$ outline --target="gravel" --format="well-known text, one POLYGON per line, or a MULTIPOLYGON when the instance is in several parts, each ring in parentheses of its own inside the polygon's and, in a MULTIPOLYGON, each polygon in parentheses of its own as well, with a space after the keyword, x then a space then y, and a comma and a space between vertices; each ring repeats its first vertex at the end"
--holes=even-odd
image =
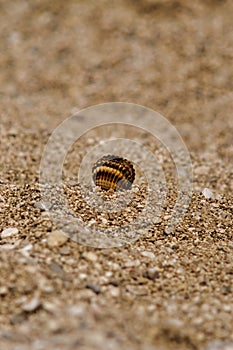
POLYGON ((18 234, 19 230, 16 228, 6 228, 8 229, 4 229, 1 233, 1 237, 2 239, 10 237, 14 235, 18 234))
MULTIPOLYGON (((113 350, 208 350, 232 348, 233 300, 232 278, 233 270, 233 219, 232 76, 232 17, 233 5, 231 1, 165 1, 155 0, 135 1, 127 0, 114 3, 86 1, 80 2, 58 0, 51 4, 46 0, 31 2, 20 0, 16 2, 2 2, 0 16, 1 57, 0 92, 1 105, 0 126, 0 298, 0 349, 15 350, 74 350, 100 350, 107 348, 113 350), (61 188, 51 188, 51 199, 45 200, 40 191, 48 189, 48 185, 40 182, 39 173, 41 158, 52 131, 69 116, 86 107, 109 101, 123 101, 144 105, 160 112, 177 128, 189 151, 192 160, 194 180, 190 205, 183 218, 172 232, 166 229, 177 197, 177 170, 167 148, 145 131, 123 130, 116 125, 90 131, 69 147, 69 151, 63 165, 62 189, 69 208, 66 214, 76 213, 90 228, 108 229, 110 239, 103 249, 95 248, 88 243, 101 243, 103 237, 89 236, 83 231, 74 230, 71 220, 56 222, 47 214, 50 209, 57 216, 61 198, 55 198, 61 188), (98 189, 78 183, 77 174, 83 159, 93 151, 93 158, 97 153, 96 146, 103 147, 106 136, 113 142, 119 136, 129 138, 148 148, 155 156, 154 164, 148 163, 148 181, 158 186, 157 191, 147 191, 147 181, 140 166, 145 153, 135 153, 134 148, 121 145, 117 150, 138 161, 137 175, 132 191, 125 192, 123 197, 118 193, 101 194, 98 189), (133 223, 143 210, 149 192, 153 198, 136 230, 116 232, 116 226, 133 223), (122 206, 132 194, 135 200, 119 215, 106 213, 107 208, 114 209, 115 201, 122 206), (157 169, 162 169, 166 183, 166 196, 162 198, 164 188, 159 179, 157 169), (149 231, 146 224, 147 219, 151 223, 149 231), (120 238, 124 244, 116 246, 120 238), (63 234, 64 227, 69 234, 63 234)), ((65 140, 61 141, 54 155, 49 161, 53 164, 56 154, 62 154, 65 140)), ((90 128, 83 112, 78 118, 79 125, 90 128)), ((132 115, 135 120, 143 117, 132 115)), ((186 175, 179 169, 181 177, 186 175)))
POLYGON ((213 199, 214 198, 214 194, 213 193, 210 189, 206 188, 204 188, 203 192, 202 190, 202 194, 203 194, 205 198, 209 199, 213 199))

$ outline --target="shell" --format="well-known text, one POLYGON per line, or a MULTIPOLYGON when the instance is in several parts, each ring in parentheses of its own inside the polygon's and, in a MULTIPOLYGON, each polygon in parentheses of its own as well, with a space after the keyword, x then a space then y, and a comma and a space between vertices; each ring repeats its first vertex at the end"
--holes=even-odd
POLYGON ((126 159, 118 156, 112 155, 108 155, 101 158, 93 165, 92 172, 94 183, 98 186, 105 190, 113 189, 114 190, 127 189, 131 189, 133 182, 135 178, 135 171, 132 163, 126 159))

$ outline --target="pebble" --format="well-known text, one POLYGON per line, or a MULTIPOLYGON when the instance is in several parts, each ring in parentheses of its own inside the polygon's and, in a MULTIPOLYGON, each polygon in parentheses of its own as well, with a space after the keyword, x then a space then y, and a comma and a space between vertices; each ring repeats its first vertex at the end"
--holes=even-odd
POLYGON ((47 201, 38 201, 40 202, 36 202, 34 205, 34 207, 39 209, 43 211, 44 210, 49 210, 51 209, 53 204, 51 202, 47 201))
POLYGON ((129 293, 140 296, 148 295, 148 289, 143 286, 131 285, 126 285, 126 289, 129 293))
POLYGON ((63 246, 65 247, 62 247, 59 251, 60 254, 63 255, 70 255, 70 251, 69 247, 63 246))
POLYGON ((156 309, 155 305, 151 304, 149 306, 148 304, 147 310, 150 312, 155 310, 156 309))
POLYGON ((210 189, 206 188, 204 188, 203 192, 202 190, 202 194, 203 194, 205 198, 210 199, 214 198, 214 194, 213 193, 210 189))
POLYGON ((118 297, 120 295, 120 291, 119 288, 112 286, 113 287, 109 288, 109 291, 108 291, 111 296, 114 297, 118 297))
POLYGON ((21 253, 26 257, 30 256, 30 250, 32 250, 33 246, 31 243, 29 244, 28 244, 21 249, 20 250, 21 253))
POLYGON ((22 305, 22 309, 27 312, 31 312, 37 310, 40 305, 40 301, 38 296, 36 296, 30 300, 28 300, 22 305))
POLYGON ((51 293, 55 291, 54 290, 53 286, 49 284, 49 283, 46 279, 40 278, 38 282, 38 284, 40 291, 47 293, 51 293))
POLYGON ((210 342, 205 349, 206 350, 233 350, 233 341, 222 341, 218 340, 216 341, 210 342))
POLYGON ((20 250, 21 252, 25 252, 30 250, 34 247, 33 246, 31 243, 26 245, 21 249, 20 250))
POLYGON ((145 257, 147 257, 151 259, 154 259, 155 258, 155 254, 152 252, 148 251, 144 251, 140 253, 142 254, 141 255, 145 257))
POLYGON ((76 259, 70 258, 71 259, 67 259, 65 260, 67 265, 74 266, 76 266, 77 262, 77 260, 76 259))
POLYGON ((158 269, 154 268, 148 268, 143 274, 144 277, 149 279, 151 280, 155 280, 159 278, 159 273, 158 269))
POLYGON ((87 260, 94 262, 96 262, 98 258, 96 254, 92 252, 85 252, 83 255, 83 257, 87 260))
POLYGON ((85 310, 84 306, 79 305, 75 305, 68 308, 68 313, 72 316, 80 316, 85 314, 85 310))
POLYGON ((120 269, 120 265, 118 263, 110 262, 112 261, 108 262, 108 264, 112 269, 114 271, 118 271, 120 269))
POLYGON ((10 250, 15 248, 17 246, 14 244, 3 244, 5 245, 1 245, 0 248, 2 250, 10 250))
POLYGON ((4 206, 6 202, 4 197, 2 196, 0 196, 0 206, 4 206))
POLYGON ((50 233, 47 239, 47 243, 50 248, 57 247, 59 247, 63 245, 67 242, 68 238, 64 233, 58 230, 55 230, 50 233))
POLYGON ((96 224, 96 220, 95 219, 91 219, 88 224, 88 226, 92 226, 96 224))
POLYGON ((112 277, 113 274, 112 271, 106 271, 105 275, 107 278, 112 277))
POLYGON ((70 187, 77 186, 77 181, 72 180, 68 180, 67 183, 67 185, 72 186, 70 187))
POLYGON ((86 283, 86 288, 91 290, 95 292, 97 294, 99 294, 101 290, 100 287, 100 286, 88 283, 87 285, 86 283))
POLYGON ((58 275, 63 278, 65 275, 65 273, 62 267, 62 266, 55 262, 52 262, 50 266, 49 267, 52 272, 58 275))
POLYGON ((61 327, 59 322, 57 320, 53 319, 49 319, 49 321, 47 323, 47 327, 50 332, 55 333, 59 333, 57 332, 61 331, 61 327))
POLYGON ((127 261, 124 263, 124 267, 135 267, 140 265, 140 260, 137 259, 132 261, 127 261))
POLYGON ((51 302, 47 300, 44 300, 43 303, 43 309, 50 312, 51 313, 56 313, 56 312, 59 308, 59 303, 55 302, 51 302))
POLYGON ((16 228, 6 228, 8 229, 4 229, 1 234, 1 238, 7 238, 12 236, 18 234, 19 230, 16 228))
POLYGON ((19 131, 15 128, 13 127, 9 129, 8 134, 11 136, 16 136, 18 132, 19 131))
POLYGON ((1 286, 0 289, 0 295, 3 296, 7 294, 8 290, 9 289, 5 286, 1 286))

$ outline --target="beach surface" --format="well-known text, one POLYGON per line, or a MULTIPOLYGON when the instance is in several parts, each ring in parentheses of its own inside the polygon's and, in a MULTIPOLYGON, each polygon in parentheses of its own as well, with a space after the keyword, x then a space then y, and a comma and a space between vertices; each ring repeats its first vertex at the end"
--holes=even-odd
MULTIPOLYGON (((0 3, 0 102, 0 301, 0 349, 15 350, 103 350, 233 350, 233 344, 233 127, 233 26, 232 21, 233 1, 208 1, 160 0, 78 1, 70 0, 2 1, 0 3), (61 233, 55 219, 48 216, 51 203, 44 200, 39 183, 41 161, 45 147, 56 127, 72 115, 87 107, 109 102, 128 102, 144 106, 160 113, 175 127, 185 144, 192 161, 193 179, 191 200, 185 214, 171 234, 166 230, 176 199, 176 169, 166 146, 162 149, 148 132, 135 135, 135 130, 124 131, 124 138, 132 137, 150 150, 161 163, 168 190, 165 202, 160 207, 162 216, 153 222, 149 229, 144 225, 127 236, 128 241, 117 247, 98 248, 91 247, 90 241, 72 239, 61 233)), ((76 175, 83 157, 105 138, 121 135, 121 128, 102 131, 98 129, 77 141, 69 151, 64 165, 63 178, 64 193, 71 209, 89 225, 98 224, 104 229, 109 227, 110 215, 94 216, 95 212, 83 201, 76 175)), ((111 218, 112 227, 123 227, 126 222, 133 222, 144 206, 148 193, 139 171, 133 190, 137 201, 119 219, 111 218)), ((156 183, 155 168, 148 165, 149 172, 148 183, 156 183)), ((88 128, 87 117, 78 118, 81 128, 88 128)), ((89 201, 96 189, 88 187, 89 201)), ((148 211, 148 219, 154 219, 153 212, 148 211)), ((108 201, 108 195, 103 194, 103 203, 108 201)), ((140 162, 140 152, 134 157, 140 162)))

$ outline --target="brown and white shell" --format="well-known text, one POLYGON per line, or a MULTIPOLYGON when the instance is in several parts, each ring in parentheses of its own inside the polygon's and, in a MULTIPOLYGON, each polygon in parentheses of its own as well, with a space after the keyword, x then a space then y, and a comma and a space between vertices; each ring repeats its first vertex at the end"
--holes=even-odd
POLYGON ((131 189, 135 177, 135 171, 132 163, 126 159, 118 156, 112 155, 106 155, 101 158, 93 165, 92 172, 93 178, 95 185, 101 187, 101 189, 105 190, 114 189, 112 190, 131 189))

